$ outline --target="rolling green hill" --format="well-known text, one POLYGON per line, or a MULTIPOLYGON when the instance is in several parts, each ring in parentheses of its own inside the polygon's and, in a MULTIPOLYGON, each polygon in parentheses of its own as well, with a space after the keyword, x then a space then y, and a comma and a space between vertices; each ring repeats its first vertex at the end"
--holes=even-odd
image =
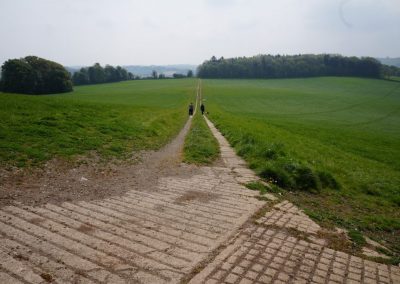
POLYGON ((56 95, 40 96, 35 96, 0 93, 0 165, 5 166, 15 165, 21 167, 29 165, 37 165, 55 157, 69 158, 79 154, 86 154, 92 151, 96 151, 103 157, 122 157, 138 150, 158 148, 179 132, 186 118, 186 108, 189 101, 195 97, 196 80, 182 80, 127 81, 120 83, 76 87, 73 93, 56 95))

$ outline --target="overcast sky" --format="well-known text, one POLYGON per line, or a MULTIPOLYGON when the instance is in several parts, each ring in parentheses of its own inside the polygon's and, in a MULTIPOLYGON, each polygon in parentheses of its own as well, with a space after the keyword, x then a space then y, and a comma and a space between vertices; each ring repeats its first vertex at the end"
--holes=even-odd
POLYGON ((53 60, 65 65, 90 65, 97 61, 102 64, 125 65, 174 64, 181 63, 198 64, 214 55, 227 57, 248 56, 259 54, 338 53, 345 55, 385 57, 400 57, 400 0, 106 0, 0 0, 0 63, 8 59, 34 55, 53 60))

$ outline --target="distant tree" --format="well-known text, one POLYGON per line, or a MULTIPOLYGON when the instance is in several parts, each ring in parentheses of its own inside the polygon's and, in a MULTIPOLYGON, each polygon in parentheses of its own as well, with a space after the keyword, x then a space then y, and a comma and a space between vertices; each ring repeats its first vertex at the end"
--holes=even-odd
POLYGON ((185 78, 185 75, 178 73, 174 73, 173 76, 173 78, 177 79, 184 78, 185 78))
POLYGON ((89 84, 90 81, 89 80, 88 72, 86 68, 81 68, 81 69, 73 74, 72 78, 74 85, 80 85, 89 84))
POLYGON ((128 72, 128 80, 134 80, 135 78, 134 74, 130 72, 128 72))
POLYGON ((82 68, 77 72, 74 73, 73 78, 73 82, 75 85, 94 84, 103 83, 116 82, 133 79, 134 78, 133 74, 129 75, 128 71, 120 66, 114 67, 110 65, 107 65, 103 68, 99 63, 95 63, 93 66, 86 68, 82 68))
MULTIPOLYGON (((197 74, 201 78, 289 78, 302 77, 325 76, 354 76, 376 78, 381 78, 383 67, 378 61, 372 58, 368 58, 346 57, 338 55, 322 54, 323 55, 304 54, 306 55, 293 55, 289 56, 275 55, 260 55, 248 58, 243 57, 224 59, 222 56, 218 61, 214 55, 210 60, 206 61, 198 67, 197 74)), ((390 72, 386 68, 386 73, 390 72)))
POLYGON ((106 82, 115 82, 120 81, 119 78, 120 80, 117 69, 112 66, 108 65, 106 65, 104 69, 105 81, 106 82))
POLYGON ((187 75, 188 79, 189 78, 193 77, 193 71, 192 70, 188 70, 187 75))
POLYGON ((163 73, 159 74, 158 78, 161 79, 165 79, 166 78, 165 74, 161 74, 163 73))
POLYGON ((106 78, 104 70, 99 63, 95 63, 94 65, 88 68, 88 72, 90 83, 93 84, 104 83, 106 80, 106 78))
POLYGON ((157 79, 158 78, 158 74, 156 70, 154 70, 153 69, 152 74, 153 79, 157 79))
POLYGON ((29 56, 19 59, 11 59, 5 62, 2 67, 1 83, 3 91, 15 93, 38 94, 42 94, 59 93, 72 91, 72 84, 70 75, 66 69, 61 65, 55 62, 34 56, 29 56))

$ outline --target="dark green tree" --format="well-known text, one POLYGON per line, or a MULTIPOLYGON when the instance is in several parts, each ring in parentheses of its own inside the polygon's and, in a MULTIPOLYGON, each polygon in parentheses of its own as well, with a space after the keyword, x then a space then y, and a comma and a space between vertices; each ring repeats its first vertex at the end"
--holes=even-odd
POLYGON ((189 78, 193 77, 193 71, 192 70, 188 70, 187 75, 188 79, 189 78))
POLYGON ((321 54, 323 55, 303 54, 305 55, 287 55, 283 56, 279 55, 260 55, 248 58, 244 57, 232 58, 226 59, 222 57, 218 60, 214 55, 210 60, 206 61, 198 67, 197 73, 200 78, 289 78, 302 77, 325 76, 352 76, 378 78, 382 78, 382 65, 376 60, 372 58, 345 57, 340 55, 321 54))
POLYGON ((33 94, 42 94, 59 93, 72 91, 72 83, 70 75, 64 67, 58 63, 34 56, 29 56, 19 59, 12 59, 5 62, 2 67, 1 86, 2 84, 3 91, 7 92, 33 94))

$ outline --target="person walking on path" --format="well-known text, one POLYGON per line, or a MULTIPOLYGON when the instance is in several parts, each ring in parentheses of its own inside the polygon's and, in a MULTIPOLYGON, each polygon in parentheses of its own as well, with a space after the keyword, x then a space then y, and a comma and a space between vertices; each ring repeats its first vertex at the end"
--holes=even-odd
POLYGON ((193 103, 190 103, 189 108, 189 116, 192 116, 193 114, 194 108, 193 103))
POLYGON ((205 107, 203 103, 202 103, 200 108, 202 113, 202 115, 204 115, 205 109, 205 107))

